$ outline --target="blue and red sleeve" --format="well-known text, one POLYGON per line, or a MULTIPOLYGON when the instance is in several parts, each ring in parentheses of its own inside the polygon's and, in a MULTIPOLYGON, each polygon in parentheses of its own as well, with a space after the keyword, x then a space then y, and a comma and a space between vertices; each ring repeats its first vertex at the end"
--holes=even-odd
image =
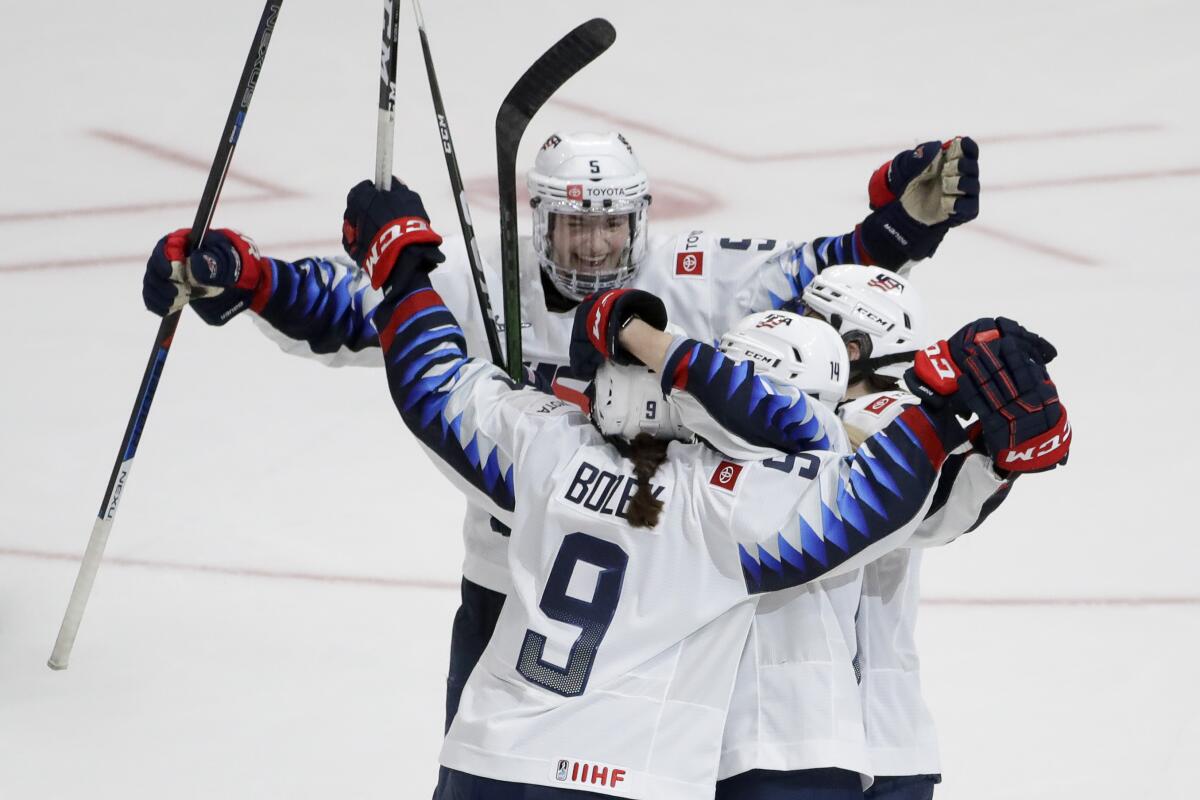
POLYGON ((434 456, 505 512, 514 510, 513 466, 511 456, 479 428, 479 418, 487 409, 480 409, 471 394, 479 380, 466 380, 472 368, 477 379, 507 381, 503 374, 486 363, 468 359, 464 333, 425 273, 418 273, 405 290, 390 292, 377 308, 376 317, 381 323, 379 338, 384 351, 386 372, 392 398, 406 425, 434 456), (490 373, 479 379, 480 365, 490 373))
POLYGON ((690 339, 679 339, 668 356, 661 374, 663 393, 669 395, 673 389, 685 391, 698 401, 710 417, 727 431, 754 445, 791 453, 809 450, 829 450, 832 440, 811 405, 817 401, 790 387, 782 387, 757 375, 751 362, 731 359, 709 345, 690 339))
POLYGON ((379 345, 373 322, 374 309, 380 295, 371 289, 369 281, 355 268, 325 259, 306 258, 294 263, 266 258, 263 286, 254 298, 253 309, 272 326, 291 339, 306 341, 315 353, 324 354, 346 349, 356 352, 379 345))
POLYGON ((863 443, 853 455, 847 458, 835 485, 823 493, 819 506, 809 506, 776 535, 769 548, 760 543, 753 552, 744 543, 738 546, 747 591, 755 593, 785 589, 827 576, 834 570, 852 568, 847 563, 905 526, 918 524, 921 512, 934 490, 948 453, 967 440, 965 433, 952 415, 932 415, 916 404, 905 410, 895 421, 863 443))

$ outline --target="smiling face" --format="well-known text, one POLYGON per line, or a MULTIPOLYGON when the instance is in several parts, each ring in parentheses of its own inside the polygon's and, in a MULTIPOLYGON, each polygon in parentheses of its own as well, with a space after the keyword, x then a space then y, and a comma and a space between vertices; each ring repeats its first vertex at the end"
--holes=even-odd
POLYGON ((574 214, 551 213, 549 236, 552 258, 560 267, 576 271, 580 279, 585 281, 590 277, 613 273, 622 266, 629 249, 631 238, 631 215, 594 213, 574 214))

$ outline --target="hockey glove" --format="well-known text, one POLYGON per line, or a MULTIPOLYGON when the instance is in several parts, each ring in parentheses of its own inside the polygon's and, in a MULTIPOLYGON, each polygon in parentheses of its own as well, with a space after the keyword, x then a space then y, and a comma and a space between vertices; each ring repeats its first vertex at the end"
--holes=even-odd
POLYGON ((160 239, 148 260, 143 282, 143 299, 148 310, 162 317, 189 304, 204 321, 211 325, 222 325, 248 307, 261 308, 269 298, 269 280, 265 279, 269 268, 252 240, 231 229, 213 229, 208 231, 199 250, 188 253, 189 229, 180 229, 160 239))
POLYGON ((629 289, 615 289, 587 296, 576 308, 569 351, 571 369, 574 376, 584 380, 591 380, 605 360, 625 365, 642 363, 618 344, 618 337, 623 327, 635 317, 660 330, 665 330, 668 319, 666 309, 661 299, 645 291, 629 289))
POLYGON ((932 141, 900 154, 880 167, 871 177, 868 188, 870 206, 873 210, 860 227, 862 242, 873 262, 890 269, 897 269, 908 261, 922 259, 933 255, 948 230, 971 220, 979 214, 978 145, 968 137, 958 137, 944 143, 932 141))
POLYGON ((1050 469, 1067 462, 1072 432, 1064 408, 1059 400, 1056 388, 1044 366, 1056 356, 1056 350, 1048 341, 1006 318, 983 318, 964 327, 948 340, 939 341, 917 354, 913 367, 904 374, 905 383, 928 407, 935 409, 948 406, 961 415, 977 414, 981 443, 998 468, 1010 472, 1036 472, 1050 469))
POLYGON ((343 226, 343 248, 369 276, 373 287, 382 289, 387 283, 403 289, 415 271, 429 272, 445 259, 438 247, 443 240, 431 227, 420 196, 394 177, 388 191, 379 191, 370 180, 361 181, 348 193, 343 226))

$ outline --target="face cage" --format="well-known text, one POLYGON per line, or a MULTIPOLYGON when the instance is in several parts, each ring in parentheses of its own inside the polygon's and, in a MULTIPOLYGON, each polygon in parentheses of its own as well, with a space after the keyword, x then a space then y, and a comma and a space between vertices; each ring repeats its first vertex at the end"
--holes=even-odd
POLYGON ((577 202, 549 201, 538 197, 533 203, 533 244, 541 268, 555 287, 565 297, 578 302, 590 294, 620 287, 629 282, 645 254, 646 242, 646 212, 651 200, 648 194, 630 203, 612 204, 605 208, 585 209, 577 202), (600 273, 582 273, 575 269, 557 264, 551 255, 552 249, 550 223, 550 214, 591 215, 629 214, 630 238, 620 257, 616 270, 600 273))

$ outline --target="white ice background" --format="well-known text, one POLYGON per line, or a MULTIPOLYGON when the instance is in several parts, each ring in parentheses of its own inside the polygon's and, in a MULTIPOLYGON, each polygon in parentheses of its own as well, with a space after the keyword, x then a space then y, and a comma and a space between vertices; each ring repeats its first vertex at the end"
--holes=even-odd
MULTIPOLYGON (((1052 367, 1077 437, 1067 469, 1023 479, 985 528, 927 559, 921 637, 927 692, 941 731, 946 799, 1195 797, 1191 765, 1200 752, 1198 529, 1195 512, 1197 373, 1193 349, 1198 291, 1198 6, 1179 0, 1068 2, 503 2, 426 0, 428 28, 479 231, 495 235, 493 114, 509 86, 543 49, 578 22, 601 13, 617 26, 618 41, 533 121, 519 163, 555 128, 624 129, 656 184, 655 231, 713 228, 730 235, 806 238, 845 231, 863 216, 869 172, 900 149, 924 140, 970 133, 982 144, 982 213, 915 273, 940 336, 980 314, 1009 314, 1049 337, 1063 353, 1052 367)), ((449 626, 457 598, 462 501, 427 463, 393 410, 381 370, 332 370, 281 354, 244 319, 213 330, 188 311, 178 331, 68 672, 52 673, 45 665, 158 324, 140 303, 141 266, 157 237, 190 222, 261 7, 257 1, 25 3, 5 0, 0 14, 0 798, 425 798, 435 776, 449 626)), ((272 256, 337 252, 345 190, 373 172, 380 3, 286 1, 215 222, 251 233, 272 256)), ((403 4, 395 171, 422 193, 437 228, 453 234, 457 227, 408 1, 403 4)))

